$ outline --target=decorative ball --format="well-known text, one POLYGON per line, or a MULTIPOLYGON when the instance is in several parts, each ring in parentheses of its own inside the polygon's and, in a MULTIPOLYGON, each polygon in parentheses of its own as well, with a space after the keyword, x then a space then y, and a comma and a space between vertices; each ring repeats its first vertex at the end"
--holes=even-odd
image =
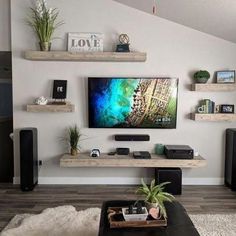
POLYGON ((43 96, 40 97, 35 100, 35 104, 40 105, 46 105, 48 102, 47 98, 46 98, 43 96))
POLYGON ((122 34, 119 36, 119 40, 121 44, 127 44, 131 41, 130 40, 127 34, 122 34))

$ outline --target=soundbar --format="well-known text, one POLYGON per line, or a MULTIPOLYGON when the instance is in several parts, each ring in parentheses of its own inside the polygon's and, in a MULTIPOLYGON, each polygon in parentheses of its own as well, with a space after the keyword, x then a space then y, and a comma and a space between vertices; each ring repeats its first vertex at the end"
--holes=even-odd
POLYGON ((115 141, 148 141, 150 140, 150 136, 148 135, 143 135, 139 134, 129 135, 123 134, 125 135, 115 135, 115 141))

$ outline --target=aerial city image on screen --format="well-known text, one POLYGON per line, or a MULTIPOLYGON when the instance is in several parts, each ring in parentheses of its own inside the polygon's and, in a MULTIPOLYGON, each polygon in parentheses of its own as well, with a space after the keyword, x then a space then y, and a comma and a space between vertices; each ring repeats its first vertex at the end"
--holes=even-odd
POLYGON ((94 128, 176 128, 177 106, 178 83, 178 79, 172 78, 89 78, 89 127, 94 128))

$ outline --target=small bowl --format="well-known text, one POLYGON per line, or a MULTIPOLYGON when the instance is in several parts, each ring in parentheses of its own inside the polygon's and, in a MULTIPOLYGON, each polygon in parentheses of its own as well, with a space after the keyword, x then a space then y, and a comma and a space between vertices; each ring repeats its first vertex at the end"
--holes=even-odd
MULTIPOLYGON (((148 213, 147 209, 146 207, 142 207, 142 212, 144 213, 140 214, 128 214, 128 208, 122 208, 122 213, 125 220, 126 221, 145 221, 147 219, 148 213)), ((133 208, 134 212, 137 211, 137 208, 135 207, 133 208)))

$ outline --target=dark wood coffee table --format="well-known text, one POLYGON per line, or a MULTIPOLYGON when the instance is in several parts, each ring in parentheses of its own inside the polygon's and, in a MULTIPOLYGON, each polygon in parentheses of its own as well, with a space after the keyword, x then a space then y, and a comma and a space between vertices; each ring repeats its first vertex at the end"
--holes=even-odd
POLYGON ((112 229, 110 228, 107 216, 107 211, 108 207, 122 207, 130 205, 134 203, 134 201, 107 201, 103 203, 101 214, 99 232, 98 236, 200 236, 198 232, 194 226, 186 211, 182 205, 178 202, 169 203, 169 202, 165 204, 167 211, 168 219, 168 223, 167 227, 163 227, 141 228, 124 228, 112 229))

